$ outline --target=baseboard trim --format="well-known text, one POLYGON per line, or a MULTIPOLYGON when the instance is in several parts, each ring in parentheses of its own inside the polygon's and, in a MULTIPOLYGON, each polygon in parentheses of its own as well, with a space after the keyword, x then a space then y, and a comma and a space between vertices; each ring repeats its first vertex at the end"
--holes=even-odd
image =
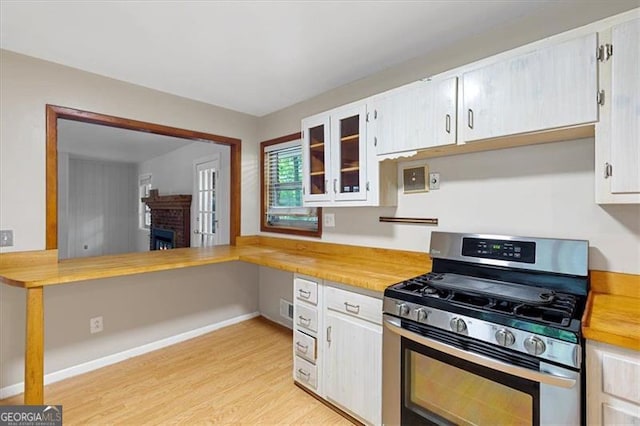
MULTIPOLYGON (((191 339, 231 325, 232 325, 261 316, 259 312, 253 312, 251 313, 242 315, 165 338, 133 348, 53 372, 45 375, 44 380, 45 385, 53 383, 81 374, 85 373, 123 361, 127 359, 147 353, 191 339)), ((17 395, 24 392, 24 382, 19 383, 0 388, 0 400, 17 395)))

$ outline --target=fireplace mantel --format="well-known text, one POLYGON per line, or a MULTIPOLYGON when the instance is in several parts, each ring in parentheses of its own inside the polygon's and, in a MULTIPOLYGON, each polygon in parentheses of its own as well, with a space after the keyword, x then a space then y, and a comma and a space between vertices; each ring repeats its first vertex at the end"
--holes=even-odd
POLYGON ((157 209, 190 209, 192 199, 192 195, 168 195, 160 196, 157 189, 151 189, 149 197, 140 199, 149 206, 152 210, 157 209))

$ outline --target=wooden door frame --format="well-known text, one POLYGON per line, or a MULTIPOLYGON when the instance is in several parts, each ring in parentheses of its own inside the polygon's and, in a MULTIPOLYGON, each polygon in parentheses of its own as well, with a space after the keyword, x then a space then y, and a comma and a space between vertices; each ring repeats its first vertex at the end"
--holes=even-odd
POLYGON ((230 244, 235 246, 236 238, 240 235, 241 219, 241 140, 234 138, 184 129, 81 110, 46 104, 46 250, 58 248, 58 210, 57 206, 58 178, 58 122, 59 118, 161 135, 181 138, 196 141, 215 143, 230 146, 230 244))

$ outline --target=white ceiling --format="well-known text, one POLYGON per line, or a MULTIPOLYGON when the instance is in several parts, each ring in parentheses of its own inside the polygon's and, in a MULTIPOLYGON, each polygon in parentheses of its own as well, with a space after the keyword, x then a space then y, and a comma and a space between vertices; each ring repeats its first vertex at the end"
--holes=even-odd
POLYGON ((80 157, 131 163, 139 163, 163 155, 192 143, 203 143, 185 139, 166 136, 149 133, 62 119, 58 119, 58 151, 68 153, 80 157))
POLYGON ((516 23, 543 26, 552 34, 566 29, 561 17, 571 17, 571 22, 585 23, 606 8, 623 10, 639 3, 632 0, 587 0, 377 1, 19 1, 1 0, 0 5, 0 47, 6 49, 185 97, 259 116, 275 111, 416 57, 425 55, 445 45, 516 23))

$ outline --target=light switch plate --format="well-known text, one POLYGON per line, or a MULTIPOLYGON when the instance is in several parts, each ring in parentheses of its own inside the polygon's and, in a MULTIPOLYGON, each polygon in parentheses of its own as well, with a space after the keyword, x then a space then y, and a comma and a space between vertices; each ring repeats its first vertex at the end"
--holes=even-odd
POLYGON ((326 227, 335 227, 335 214, 333 213, 326 213, 324 214, 323 215, 323 226, 326 227))
POLYGON ((0 247, 8 247, 13 246, 13 231, 11 230, 0 230, 0 247))
POLYGON ((431 172, 433 173, 429 173, 429 189, 432 190, 438 190, 440 187, 440 174, 436 172, 431 172))

